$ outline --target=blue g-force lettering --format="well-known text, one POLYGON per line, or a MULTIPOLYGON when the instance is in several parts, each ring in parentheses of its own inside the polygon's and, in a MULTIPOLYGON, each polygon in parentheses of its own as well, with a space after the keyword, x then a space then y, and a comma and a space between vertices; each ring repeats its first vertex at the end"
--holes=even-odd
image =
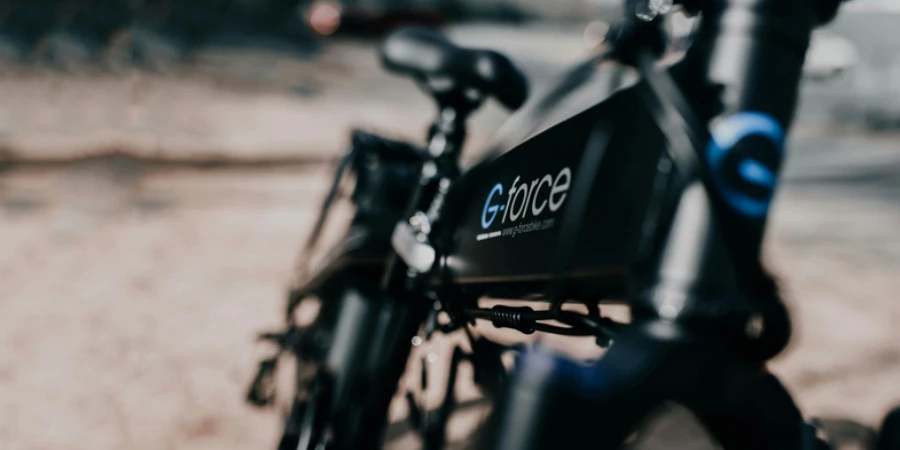
POLYGON ((571 183, 571 169, 564 167, 555 177, 549 174, 524 182, 520 182, 522 177, 517 176, 512 182, 507 193, 505 202, 503 202, 504 186, 500 183, 495 184, 489 192, 482 210, 481 221, 481 227, 485 230, 491 227, 499 216, 502 224, 517 222, 529 218, 537 217, 545 211, 555 212, 561 208, 567 196, 567 192, 571 183))
POLYGON ((483 229, 489 228, 496 218, 497 214, 505 209, 505 205, 501 204, 492 204, 492 201, 495 196, 503 196, 503 184, 497 183, 490 192, 484 206, 481 218, 481 224, 483 229))

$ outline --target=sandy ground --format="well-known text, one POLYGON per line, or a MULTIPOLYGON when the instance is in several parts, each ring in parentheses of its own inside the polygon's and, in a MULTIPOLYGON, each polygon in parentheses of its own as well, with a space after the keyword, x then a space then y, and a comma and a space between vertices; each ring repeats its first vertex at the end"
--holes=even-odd
MULTIPOLYGON (((277 323, 284 289, 300 241, 312 217, 312 200, 323 190, 322 169, 212 170, 153 170, 125 161, 110 161, 57 169, 25 169, 9 171, 1 177, 0 222, 4 237, 0 242, 0 442, 8 449, 135 449, 270 448, 277 432, 275 413, 256 411, 242 404, 243 390, 253 367, 253 332, 277 323)), ((888 405, 900 402, 899 304, 893 297, 900 287, 900 212, 869 192, 847 188, 829 192, 798 175, 786 184, 773 217, 768 254, 784 279, 799 328, 793 347, 773 364, 808 414, 845 418, 874 425, 888 405)))

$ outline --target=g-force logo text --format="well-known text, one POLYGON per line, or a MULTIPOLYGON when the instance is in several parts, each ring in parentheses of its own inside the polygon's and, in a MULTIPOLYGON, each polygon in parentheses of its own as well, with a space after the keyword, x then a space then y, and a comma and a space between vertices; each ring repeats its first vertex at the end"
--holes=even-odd
POLYGON ((505 191, 502 183, 495 184, 488 194, 481 212, 481 226, 485 231, 497 224, 510 226, 501 230, 477 235, 479 241, 501 236, 514 236, 520 233, 551 228, 555 219, 536 220, 544 211, 557 212, 566 200, 572 177, 570 168, 566 167, 558 172, 555 177, 549 174, 532 180, 520 183, 521 177, 517 176, 510 185, 509 190, 505 191))

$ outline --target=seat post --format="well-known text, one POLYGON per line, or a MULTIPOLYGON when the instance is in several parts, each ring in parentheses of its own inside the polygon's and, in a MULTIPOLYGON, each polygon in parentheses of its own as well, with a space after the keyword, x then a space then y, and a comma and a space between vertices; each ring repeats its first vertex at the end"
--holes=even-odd
POLYGON ((469 90, 469 95, 464 95, 459 92, 448 92, 436 97, 438 108, 438 114, 428 131, 428 152, 434 159, 445 155, 457 161, 467 135, 466 123, 469 115, 483 103, 484 96, 473 90, 469 90))

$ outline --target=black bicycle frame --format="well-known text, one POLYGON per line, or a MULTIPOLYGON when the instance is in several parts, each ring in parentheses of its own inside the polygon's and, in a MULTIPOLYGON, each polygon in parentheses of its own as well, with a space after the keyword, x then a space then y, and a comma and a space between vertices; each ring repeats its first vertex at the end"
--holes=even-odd
POLYGON ((677 90, 644 67, 645 83, 628 89, 585 114, 547 132, 497 160, 473 171, 471 192, 457 200, 465 212, 458 227, 448 226, 452 244, 444 260, 444 282, 479 295, 541 296, 549 280, 564 279, 568 296, 597 296, 620 272, 630 274, 636 288, 630 300, 634 322, 595 366, 580 366, 539 352, 523 355, 507 397, 493 417, 494 432, 484 446, 500 449, 573 448, 614 448, 621 444, 648 414, 664 401, 677 401, 689 407, 727 449, 810 448, 818 443, 788 394, 759 364, 786 344, 787 326, 776 289, 758 261, 768 209, 774 191, 786 133, 792 121, 804 57, 815 18, 812 1, 750 0, 711 2, 704 8, 701 28, 684 60, 670 70, 677 90), (568 176, 556 175, 548 193, 539 189, 545 173, 560 174, 582 158, 578 152, 605 152, 568 270, 553 273, 554 246, 565 238, 553 224, 560 219, 538 210, 544 199, 562 204, 568 176), (654 180, 667 185, 670 162, 679 177, 675 208, 663 223, 647 219, 654 180), (582 119, 589 127, 606 121, 614 131, 605 149, 587 147, 589 133, 576 125, 582 119), (627 107, 625 100, 643 91, 653 120, 627 107), (742 345, 730 345, 741 338, 762 340, 761 347, 741 355, 742 345), (641 252, 650 223, 650 234, 662 232, 651 251, 641 252), (513 191, 506 203, 495 202, 494 195, 513 191), (760 337, 751 326, 757 318, 766 329, 760 337), (528 189, 513 188, 510 179, 524 179, 528 189), (662 158, 651 149, 669 149, 662 158))
POLYGON ((384 417, 410 351, 410 341, 424 321, 437 293, 444 305, 484 296, 512 299, 617 301, 631 304, 633 323, 596 365, 584 367, 541 352, 524 354, 505 398, 495 409, 486 448, 513 449, 608 447, 619 446, 652 409, 665 401, 676 400, 690 407, 728 449, 773 448, 798 449, 815 442, 791 398, 761 364, 784 347, 790 329, 775 286, 759 262, 760 244, 783 153, 784 138, 792 122, 804 57, 815 18, 814 0, 711 0, 695 2, 702 11, 702 25, 685 57, 664 76, 654 74, 639 50, 632 61, 641 67, 644 79, 459 177, 456 161, 464 132, 461 122, 437 123, 433 132, 446 147, 426 165, 408 216, 438 256, 430 270, 422 270, 400 250, 390 256, 381 290, 367 291, 368 302, 378 304, 372 323, 353 337, 367 356, 360 366, 366 394, 342 427, 352 434, 338 448, 374 448, 383 432, 384 417))
POLYGON ((445 202, 437 246, 442 250, 441 266, 433 283, 442 287, 478 296, 544 299, 549 280, 566 284, 568 297, 613 299, 624 294, 639 294, 642 309, 667 311, 663 316, 710 313, 702 310, 746 296, 775 295, 771 290, 761 288, 760 248, 769 205, 783 153, 781 148, 793 117, 804 56, 812 25, 812 3, 808 0, 713 1, 703 12, 702 26, 686 57, 668 71, 695 115, 680 133, 693 133, 704 148, 689 148, 692 160, 686 168, 668 130, 661 129, 658 107, 645 99, 651 89, 645 81, 624 89, 599 104, 555 126, 493 160, 474 167, 455 183, 445 202), (578 246, 564 272, 555 271, 562 220, 578 168, 588 152, 604 152, 591 187, 583 222, 577 235, 578 246), (601 127, 609 131, 608 142, 592 147, 591 136, 601 127), (678 188, 670 211, 665 215, 673 188, 678 188), (665 292, 687 297, 684 301, 667 298, 665 292), (728 149, 719 149, 716 141, 730 140, 728 149), (706 124, 714 123, 711 139, 706 124))
POLYGON ((662 191, 657 184, 669 185, 668 179, 659 180, 659 161, 666 159, 664 137, 641 100, 636 86, 618 92, 603 102, 551 128, 492 161, 477 166, 463 176, 448 195, 438 245, 443 251, 442 266, 434 283, 444 288, 456 289, 474 296, 545 299, 547 283, 552 279, 567 285, 567 296, 574 298, 624 300, 629 291, 635 262, 639 260, 643 242, 657 232, 643 227, 649 209, 662 191), (576 239, 580 244, 568 269, 560 274, 553 269, 561 239, 563 217, 577 179, 580 164, 588 151, 602 153, 602 163, 591 186, 583 223, 576 239), (601 132, 610 134, 602 139, 605 145, 597 146, 591 137, 601 132))

